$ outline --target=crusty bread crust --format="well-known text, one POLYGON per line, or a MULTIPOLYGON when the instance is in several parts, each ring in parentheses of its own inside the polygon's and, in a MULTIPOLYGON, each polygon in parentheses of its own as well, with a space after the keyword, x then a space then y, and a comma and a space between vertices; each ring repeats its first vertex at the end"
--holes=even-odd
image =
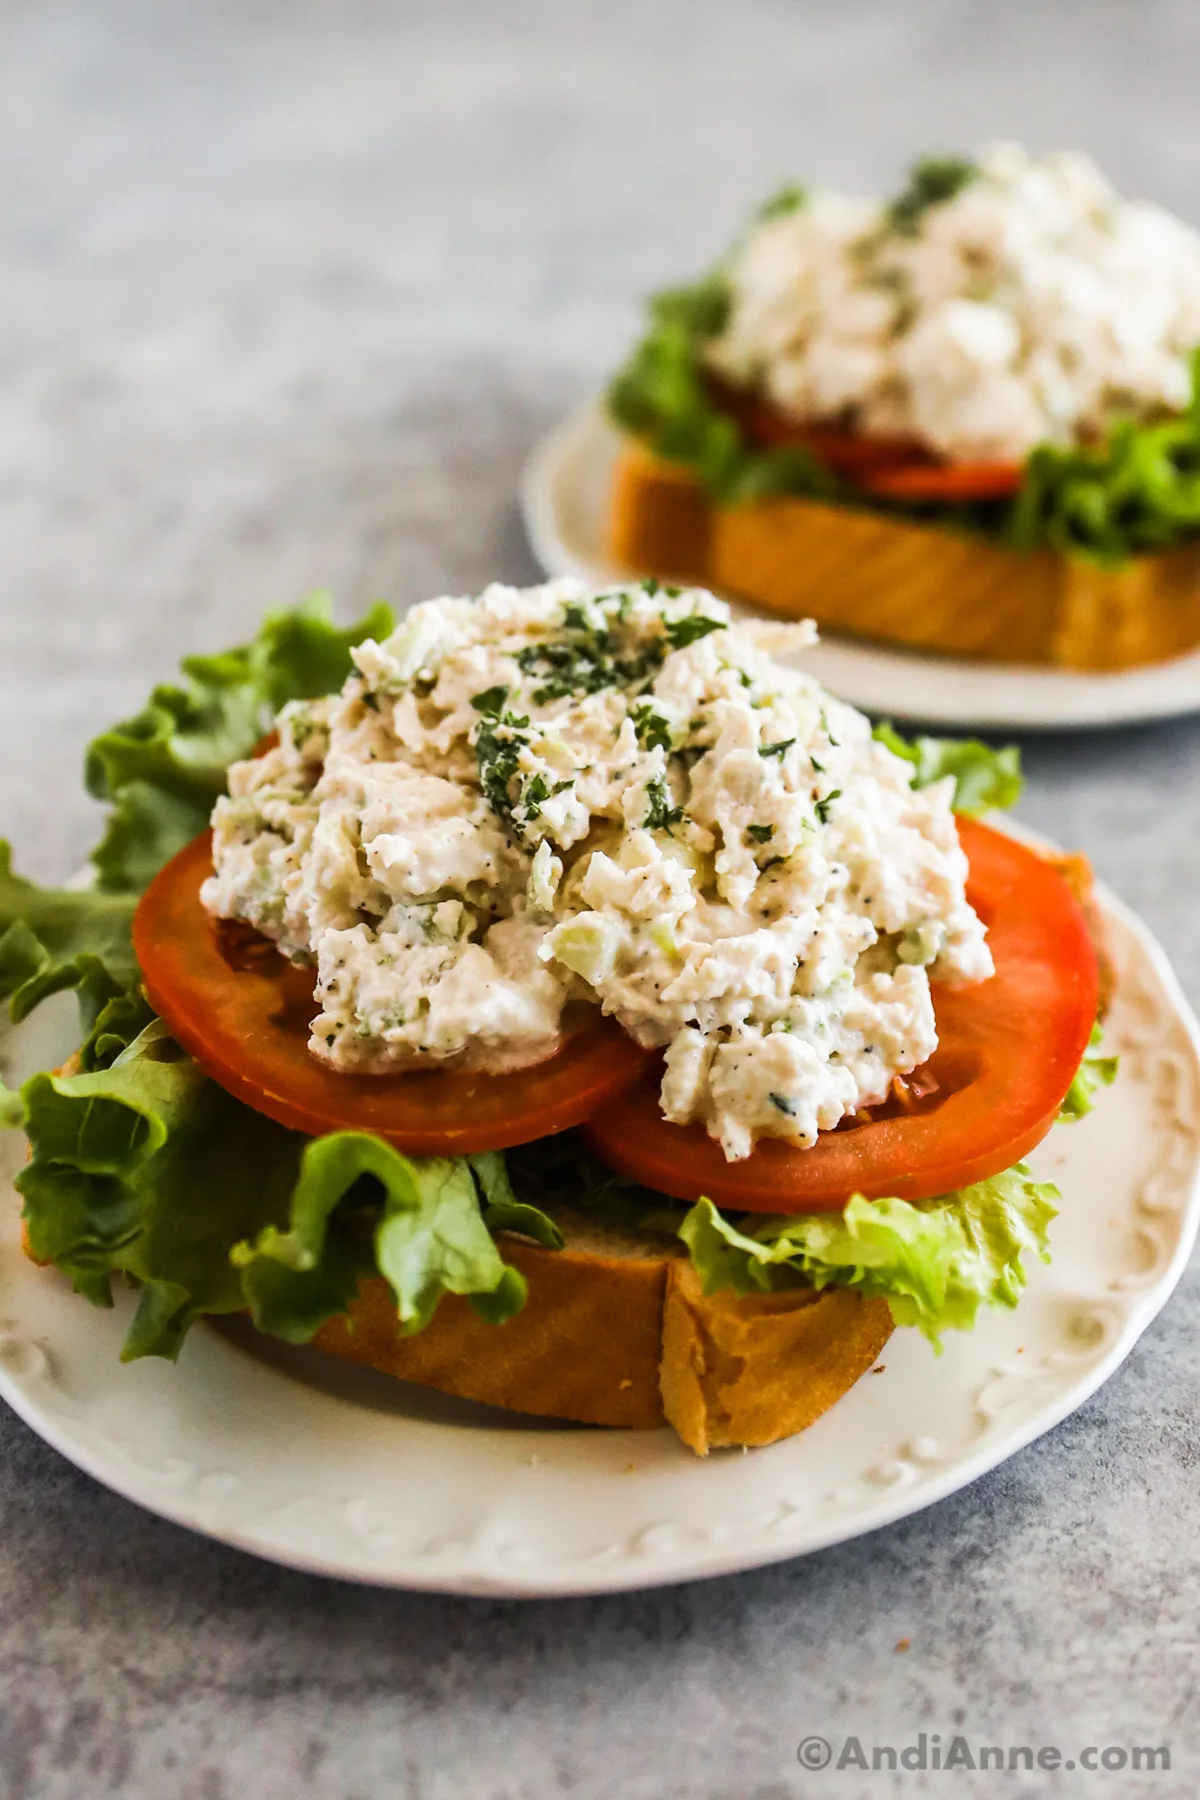
POLYGON ((429 1325, 415 1336, 399 1335, 394 1292, 380 1276, 365 1279, 347 1317, 324 1324, 313 1341, 318 1349, 376 1368, 403 1380, 511 1410, 602 1425, 649 1429, 664 1422, 658 1379, 669 1254, 655 1253, 648 1240, 610 1240, 597 1245, 592 1235, 575 1228, 562 1251, 549 1251, 506 1233, 503 1244, 504 1257, 526 1277, 529 1292, 524 1309, 502 1327, 484 1322, 464 1298, 444 1297, 429 1325))
POLYGON ((700 583, 711 578, 713 508, 693 477, 679 465, 659 460, 631 441, 615 465, 611 515, 613 547, 620 561, 637 571, 700 583))
POLYGON ((507 1235, 504 1256, 525 1275, 530 1292, 524 1309, 501 1328, 484 1323, 463 1298, 444 1298, 428 1328, 411 1338, 398 1335, 394 1295, 380 1277, 365 1279, 347 1317, 328 1322, 313 1339, 317 1348, 419 1385, 528 1414, 614 1427, 651 1428, 671 1423, 685 1443, 702 1456, 712 1447, 767 1444, 803 1429, 837 1400, 871 1365, 894 1327, 886 1303, 844 1291, 800 1289, 742 1299, 724 1292, 707 1298, 682 1246, 627 1234, 598 1234, 581 1220, 567 1217, 567 1247, 555 1253, 507 1235))
POLYGON ((844 1289, 797 1289, 739 1298, 727 1289, 706 1297, 697 1271, 688 1260, 679 1259, 670 1266, 663 1322, 663 1350, 660 1378, 665 1414, 686 1445, 703 1456, 712 1448, 765 1445, 806 1429, 870 1368, 894 1329, 888 1304, 844 1289))
POLYGON ((713 505, 686 470, 655 458, 631 440, 617 460, 610 506, 610 543, 617 560, 640 573, 702 581, 793 618, 813 617, 824 628, 893 644, 982 660, 1106 670, 1160 661, 1200 645, 1200 541, 1136 559, 1117 571, 1048 551, 1023 555, 954 531, 883 515, 794 498, 775 498, 732 507, 713 505))

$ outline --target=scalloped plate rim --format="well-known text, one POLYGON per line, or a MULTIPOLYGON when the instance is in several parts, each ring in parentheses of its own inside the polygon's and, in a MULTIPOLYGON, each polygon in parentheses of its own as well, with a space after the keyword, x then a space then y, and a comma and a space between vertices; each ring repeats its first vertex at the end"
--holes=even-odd
MULTIPOLYGON (((735 1528, 729 1543, 694 1544, 654 1562, 631 1554, 587 1556, 526 1568, 503 1569, 465 1553, 456 1567, 447 1567, 430 1551, 412 1553, 385 1567, 331 1549, 266 1542, 251 1522, 243 1527, 214 1517, 202 1502, 151 1491, 115 1459, 91 1448, 23 1389, 17 1376, 0 1360, 0 1394, 46 1443, 102 1485, 169 1521, 286 1567, 368 1585, 468 1595, 536 1598, 607 1593, 668 1585, 763 1567, 846 1542, 906 1518, 964 1488, 1055 1427, 1087 1401, 1117 1369, 1164 1306, 1181 1277, 1200 1229, 1200 1145, 1193 1148, 1175 1246, 1157 1278, 1133 1299, 1105 1352, 1078 1373, 1067 1372, 1056 1390, 1026 1418, 1003 1428, 988 1441, 951 1455, 944 1465, 891 1492, 883 1491, 853 1515, 799 1528, 800 1542, 781 1537, 739 1544, 735 1528)), ((1123 928, 1163 989, 1170 1017, 1189 1043, 1193 1088, 1200 1073, 1200 1029, 1164 952, 1141 919, 1100 885, 1096 893, 1105 913, 1123 928)), ((550 1429, 556 1441, 612 1436, 632 1439, 666 1434, 560 1432, 550 1429)), ((708 1465, 698 1459, 687 1464, 691 1480, 703 1482, 708 1465)), ((25 1264, 24 1277, 32 1281, 55 1279, 25 1264)), ((754 1471, 755 1461, 783 1445, 748 1456, 740 1466, 754 1471)), ((672 1522, 648 1518, 642 1532, 659 1530, 672 1522)), ((1019 826, 1014 834, 1034 842, 1047 841, 1019 826)), ((6 1292, 0 1340, 8 1329, 6 1292)), ((977 1338, 997 1315, 988 1315, 976 1330, 977 1338)))

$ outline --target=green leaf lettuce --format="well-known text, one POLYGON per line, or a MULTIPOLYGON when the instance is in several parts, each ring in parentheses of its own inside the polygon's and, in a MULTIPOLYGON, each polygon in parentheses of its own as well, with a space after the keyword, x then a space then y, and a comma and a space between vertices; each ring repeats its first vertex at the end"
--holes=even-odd
POLYGON ((492 1233, 515 1229, 552 1248, 562 1242, 552 1220, 512 1199, 501 1157, 465 1160, 409 1159, 368 1133, 344 1132, 309 1141, 246 1108, 206 1078, 155 1020, 105 1068, 73 1075, 34 1075, 17 1096, 0 1094, 0 1123, 24 1123, 33 1155, 17 1178, 32 1254, 57 1266, 93 1303, 110 1305, 113 1276, 124 1276, 139 1290, 139 1304, 122 1355, 175 1355, 197 1317, 249 1310, 261 1328, 292 1341, 306 1341, 324 1320, 345 1311, 362 1276, 379 1270, 397 1293, 398 1330, 413 1331, 427 1325, 444 1293, 465 1294, 485 1318, 500 1324, 524 1304, 524 1278, 504 1262, 492 1233))
POLYGON ((131 896, 39 887, 12 872, 10 846, 0 840, 0 997, 8 1000, 11 1019, 19 1023, 48 995, 66 989, 83 989, 93 1016, 105 999, 129 986, 138 976, 130 936, 134 900, 131 896))
POLYGON ((366 637, 387 635, 394 623, 390 609, 379 604, 346 630, 332 624, 328 598, 318 594, 292 611, 271 614, 252 642, 219 654, 185 659, 182 684, 157 687, 143 711, 96 737, 85 756, 85 777, 89 792, 110 804, 104 837, 91 856, 97 879, 94 889, 41 889, 12 872, 10 847, 0 840, 0 999, 7 999, 12 1020, 19 1021, 51 993, 71 988, 79 992, 84 1033, 91 1033, 106 1005, 133 988, 139 979, 130 936, 136 898, 165 861, 207 825, 215 799, 224 789, 228 764, 250 753, 284 702, 337 690, 351 669, 350 649, 366 637))
MULTIPOLYGON (((1060 1108, 1058 1120, 1063 1123, 1077 1122, 1093 1110, 1096 1093, 1102 1088, 1111 1085, 1118 1073, 1119 1059, 1116 1055, 1102 1057, 1086 1053, 1060 1108)), ((1090 1037, 1089 1052, 1097 1048, 1102 1038, 1102 1026, 1097 1022, 1090 1037)))
POLYGON ((887 720, 877 724, 872 735, 896 755, 913 764, 912 785, 918 789, 951 775, 955 781, 954 810, 973 817, 992 809, 1008 809, 1019 799, 1023 784, 1018 747, 1012 745, 997 749, 977 739, 919 737, 908 741, 887 720))
POLYGON ((705 1198, 695 1204, 679 1229, 708 1293, 729 1287, 744 1295, 808 1282, 820 1289, 833 1284, 886 1299, 897 1324, 918 1327, 937 1347, 945 1329, 971 1329, 982 1306, 1016 1307, 1026 1277, 1021 1259, 1027 1251, 1049 1261, 1047 1231, 1059 1197, 1052 1184, 1035 1184, 1022 1165, 937 1201, 913 1203, 891 1197, 872 1201, 854 1195, 843 1212, 744 1220, 736 1227, 705 1198))
POLYGON ((182 682, 157 686, 142 711, 96 737, 84 758, 87 791, 112 806, 106 833, 92 856, 100 889, 115 893, 138 893, 166 860, 207 825, 214 801, 224 790, 228 765, 250 753, 285 702, 336 692, 352 668, 350 649, 365 638, 387 636, 395 622, 390 608, 380 603, 349 629, 333 625, 328 597, 319 593, 292 610, 270 614, 253 641, 222 653, 185 658, 181 666, 182 682))

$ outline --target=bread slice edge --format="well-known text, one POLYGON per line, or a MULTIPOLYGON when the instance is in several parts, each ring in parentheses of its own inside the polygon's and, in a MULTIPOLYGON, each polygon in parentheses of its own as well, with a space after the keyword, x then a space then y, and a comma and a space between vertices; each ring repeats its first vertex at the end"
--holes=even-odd
POLYGON ((727 1290, 707 1297, 682 1244, 632 1232, 598 1231, 581 1213, 555 1211, 568 1241, 553 1252, 501 1233, 505 1259, 520 1270, 529 1285, 525 1308, 503 1326, 487 1324, 461 1296, 445 1297, 428 1327, 413 1336, 400 1335, 392 1291, 379 1276, 365 1279, 347 1314, 324 1325, 313 1341, 320 1350, 418 1385, 531 1416, 628 1429, 650 1429, 670 1423, 687 1446, 702 1456, 715 1448, 767 1444, 805 1429, 871 1368, 894 1326, 886 1303, 845 1290, 802 1288, 740 1298, 727 1290))

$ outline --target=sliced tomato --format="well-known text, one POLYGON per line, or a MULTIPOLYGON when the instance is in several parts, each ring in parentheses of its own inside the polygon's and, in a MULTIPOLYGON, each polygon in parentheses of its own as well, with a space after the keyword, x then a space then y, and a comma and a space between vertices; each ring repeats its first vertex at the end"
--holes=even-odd
POLYGON ((860 479, 865 492, 878 497, 909 501, 947 504, 1008 498, 1020 489, 1022 477, 1021 465, 1009 463, 980 463, 898 466, 891 466, 865 472, 860 479))
POLYGON ((917 439, 899 435, 861 434, 818 427, 808 427, 799 432, 795 441, 807 448, 834 473, 862 483, 874 472, 903 467, 933 466, 928 453, 917 439))
POLYGON ((1011 497, 1021 486, 1022 468, 1016 463, 949 464, 938 460, 920 440, 911 436, 858 433, 794 421, 760 396, 718 381, 712 383, 717 400, 736 420, 753 443, 770 448, 791 446, 808 450, 832 472, 858 484, 869 495, 906 501, 948 504, 1011 497))
POLYGON ((662 1119, 654 1071, 583 1127, 591 1149, 612 1169, 664 1194, 691 1201, 703 1196, 732 1209, 786 1214, 842 1208, 851 1194, 927 1199, 999 1173, 1024 1157, 1049 1131, 1086 1048, 1097 1010, 1097 955, 1080 906, 1060 873, 1032 851, 991 828, 960 818, 958 831, 971 868, 967 896, 986 924, 996 974, 967 988, 934 987, 939 1049, 904 1094, 904 1105, 885 1109, 885 1115, 851 1120, 804 1150, 767 1138, 742 1162, 730 1162, 701 1126, 678 1126, 662 1119))
POLYGON ((212 1078, 247 1106, 310 1136, 345 1128, 371 1131, 411 1154, 456 1155, 528 1142, 579 1124, 643 1073, 648 1057, 617 1025, 588 1007, 555 1054, 530 1067, 500 1074, 435 1069, 390 1075, 360 1076, 338 1073, 318 1062, 308 1049, 309 1023, 315 1013, 313 970, 291 966, 267 940, 243 927, 219 926, 199 903, 200 885, 212 871, 211 841, 207 833, 187 846, 158 873, 136 909, 133 939, 148 998, 180 1043, 212 1078))
POLYGON ((933 467, 931 459, 919 440, 907 435, 865 434, 795 421, 758 395, 715 379, 712 384, 717 402, 732 415, 753 443, 766 448, 795 447, 809 450, 833 472, 853 479, 865 471, 894 466, 906 466, 921 462, 933 467))

